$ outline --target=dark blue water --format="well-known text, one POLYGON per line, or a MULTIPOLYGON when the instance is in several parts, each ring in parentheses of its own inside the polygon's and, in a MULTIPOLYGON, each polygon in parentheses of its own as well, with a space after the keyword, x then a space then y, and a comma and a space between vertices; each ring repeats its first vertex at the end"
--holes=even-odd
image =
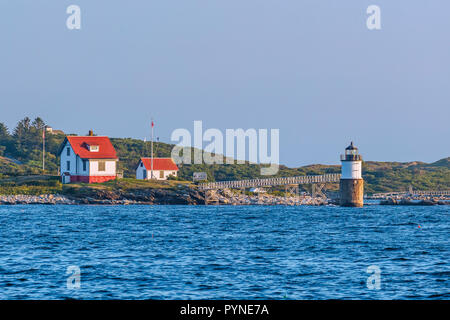
POLYGON ((246 207, 144 206, 0 206, 0 299, 7 299, 213 299, 450 299, 449 237, 450 233, 449 206, 421 207, 405 207, 369 206, 362 209, 350 209, 334 207, 246 207), (67 289, 67 266, 79 266, 81 273, 81 289, 67 289), (369 290, 366 281, 370 275, 366 271, 369 266, 380 267, 380 289, 369 290))

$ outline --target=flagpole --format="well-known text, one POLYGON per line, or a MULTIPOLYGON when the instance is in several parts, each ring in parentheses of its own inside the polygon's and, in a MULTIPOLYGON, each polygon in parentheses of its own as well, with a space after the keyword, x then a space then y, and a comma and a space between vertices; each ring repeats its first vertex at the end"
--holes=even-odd
POLYGON ((43 156, 42 160, 43 162, 42 166, 43 170, 43 174, 45 171, 45 131, 46 129, 44 125, 43 129, 43 133, 42 135, 43 141, 43 156))
POLYGON ((154 126, 153 119, 152 117, 151 124, 151 132, 152 136, 151 147, 151 179, 153 179, 153 148, 154 132, 154 126))

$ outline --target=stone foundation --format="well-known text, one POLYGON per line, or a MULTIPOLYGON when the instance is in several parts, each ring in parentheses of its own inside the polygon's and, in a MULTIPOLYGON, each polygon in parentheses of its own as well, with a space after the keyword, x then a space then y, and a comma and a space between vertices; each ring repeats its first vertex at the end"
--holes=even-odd
POLYGON ((364 185, 364 179, 340 179, 340 205, 346 207, 363 207, 364 185))

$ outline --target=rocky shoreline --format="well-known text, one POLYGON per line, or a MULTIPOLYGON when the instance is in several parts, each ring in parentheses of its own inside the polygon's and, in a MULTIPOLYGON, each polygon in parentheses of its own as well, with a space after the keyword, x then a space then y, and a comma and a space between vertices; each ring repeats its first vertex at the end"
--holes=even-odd
POLYGON ((71 205, 76 204, 76 202, 64 196, 55 194, 46 194, 44 195, 35 196, 31 195, 0 195, 0 205, 20 205, 24 204, 28 205, 33 204, 42 204, 55 205, 60 204, 71 205))
MULTIPOLYGON (((178 195, 178 197, 158 197, 158 192, 152 195, 150 194, 128 194, 128 198, 104 197, 76 197, 56 194, 32 195, 0 195, 0 205, 205 205, 204 197, 192 197, 190 194, 178 195)), ((219 196, 216 204, 223 205, 317 205, 327 205, 328 203, 320 199, 314 199, 310 197, 305 197, 297 199, 292 197, 288 198, 276 196, 255 196, 242 195, 238 196, 219 196)))
POLYGON ((295 205, 326 205, 331 204, 331 200, 320 198, 314 198, 308 195, 304 195, 296 197, 292 196, 290 197, 278 196, 270 194, 265 193, 255 194, 250 194, 236 193, 226 189, 216 192, 215 193, 216 203, 222 205, 286 205, 290 206, 295 205))
MULTIPOLYGON (((189 188, 169 189, 142 189, 122 191, 118 190, 114 191, 88 188, 77 193, 65 194, 22 195, 0 195, 0 205, 205 205, 204 195, 195 188, 189 188)), ((316 199, 309 196, 295 197, 290 197, 276 196, 268 194, 237 194, 227 190, 216 193, 216 204, 223 205, 327 205, 329 201, 322 199, 316 199)))
MULTIPOLYGON (((167 189, 148 189, 128 190, 127 192, 90 189, 88 192, 83 192, 79 194, 54 194, 32 195, 0 195, 0 205, 204 205, 205 201, 204 196, 194 188, 184 188, 179 190, 167 189)), ((330 204, 335 205, 339 202, 328 199, 314 198, 306 195, 299 197, 286 197, 267 194, 248 194, 234 193, 228 190, 215 193, 215 200, 209 204, 230 205, 328 205, 330 204)), ((388 199, 380 202, 380 205, 410 205, 419 206, 442 205, 449 205, 449 202, 428 200, 418 201, 388 199)))
POLYGON ((414 201, 406 199, 398 199, 400 200, 390 198, 388 199, 382 200, 380 201, 380 205, 392 205, 413 206, 423 206, 444 205, 450 205, 450 202, 436 199, 427 199, 416 201, 414 201))
POLYGON ((140 204, 153 205, 173 204, 186 205, 191 205, 204 204, 204 198, 194 189, 181 190, 161 189, 156 189, 134 190, 125 192, 117 191, 112 191, 89 189, 89 192, 82 192, 78 194, 54 194, 32 195, 0 195, 0 205, 17 205, 24 204, 31 205, 35 204, 56 205, 136 205, 140 204))

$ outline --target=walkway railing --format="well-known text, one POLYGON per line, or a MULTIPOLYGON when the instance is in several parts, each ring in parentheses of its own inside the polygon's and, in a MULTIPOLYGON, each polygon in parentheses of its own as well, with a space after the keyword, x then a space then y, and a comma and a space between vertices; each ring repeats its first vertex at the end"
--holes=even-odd
POLYGON ((212 190, 225 189, 229 188, 232 189, 249 188, 269 186, 289 185, 302 184, 330 183, 339 182, 341 174, 325 174, 323 175, 306 176, 286 177, 275 178, 259 179, 246 180, 234 181, 226 181, 206 183, 199 184, 199 190, 212 190))

